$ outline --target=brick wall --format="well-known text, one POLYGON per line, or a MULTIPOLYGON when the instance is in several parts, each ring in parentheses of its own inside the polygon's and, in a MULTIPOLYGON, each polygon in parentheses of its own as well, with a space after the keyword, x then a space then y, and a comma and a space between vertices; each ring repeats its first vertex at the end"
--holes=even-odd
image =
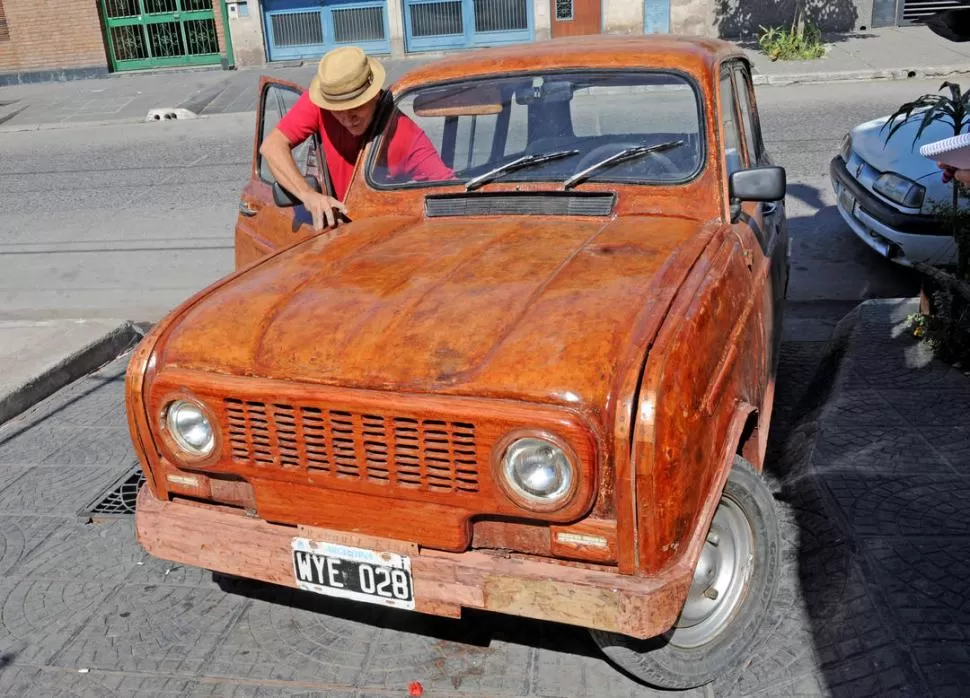
POLYGON ((224 32, 224 27, 220 0, 212 0, 213 7, 220 54, 225 57, 227 54, 227 50, 224 32))
POLYGON ((0 33, 0 72, 10 72, 72 68, 106 68, 107 62, 99 18, 97 0, 0 0, 9 38, 4 39, 0 33))

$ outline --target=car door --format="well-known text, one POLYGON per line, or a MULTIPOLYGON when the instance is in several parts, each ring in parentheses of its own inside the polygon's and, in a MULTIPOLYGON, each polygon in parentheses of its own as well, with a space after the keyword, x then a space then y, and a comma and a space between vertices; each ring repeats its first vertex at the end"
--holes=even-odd
MULTIPOLYGON (((264 138, 270 134, 287 111, 296 103, 304 90, 299 84, 262 76, 260 83, 251 175, 241 194, 235 234, 235 260, 237 269, 265 256, 305 239, 314 233, 311 216, 302 204, 294 206, 278 206, 274 203, 273 186, 275 179, 259 151, 264 138)), ((319 136, 315 134, 293 149, 293 155, 298 168, 304 176, 313 175, 332 194, 327 186, 326 167, 319 140, 319 136)))
MULTIPOLYGON (((766 279, 764 274, 771 236, 765 221, 765 209, 760 202, 744 201, 739 204, 732 200, 731 212, 734 229, 744 248, 751 274, 752 283, 751 291, 755 296, 755 309, 765 320, 757 323, 759 327, 764 327, 764 335, 759 331, 761 345, 767 354, 768 368, 773 357, 771 346, 775 327, 770 276, 766 279)), ((744 140, 742 114, 735 86, 734 60, 722 66, 719 84, 719 111, 725 172, 724 186, 727 190, 732 173, 757 166, 756 160, 748 150, 748 143, 744 140)))
MULTIPOLYGON (((789 275, 789 241, 784 200, 753 203, 751 208, 757 208, 761 215, 763 252, 771 264, 770 276, 772 289, 774 335, 772 339, 773 359, 777 358, 780 346, 782 319, 789 275)), ((764 146, 753 85, 748 67, 737 61, 732 67, 746 153, 751 167, 769 166, 773 164, 764 146)))

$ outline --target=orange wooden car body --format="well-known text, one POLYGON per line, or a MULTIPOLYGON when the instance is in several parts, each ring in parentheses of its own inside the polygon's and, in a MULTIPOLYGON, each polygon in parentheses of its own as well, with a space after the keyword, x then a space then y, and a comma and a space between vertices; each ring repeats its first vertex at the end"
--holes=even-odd
MULTIPOLYGON (((701 174, 686 184, 655 187, 588 180, 580 190, 616 194, 609 216, 425 216, 426 190, 378 191, 366 183, 362 155, 345 203, 353 222, 318 235, 294 222, 294 209, 274 207, 271 186, 260 179, 256 137, 253 179, 245 188, 236 234, 238 270, 188 300, 152 329, 129 361, 127 395, 130 430, 148 480, 137 502, 137 538, 149 552, 163 559, 295 587, 290 541, 296 536, 409 556, 417 611, 458 617, 463 606, 558 621, 646 638, 665 631, 675 621, 735 453, 762 468, 770 418, 787 268, 787 238, 782 225, 769 234, 762 203, 729 200, 720 100, 724 74, 755 99, 744 55, 728 43, 657 37, 600 37, 535 43, 456 56, 413 71, 392 88, 395 94, 432 82, 529 70, 673 68, 695 80, 703 99, 706 158, 701 174), (510 437, 524 433, 545 434, 573 453, 579 472, 567 505, 545 512, 506 493, 495 470, 510 437), (201 402, 212 416, 216 445, 212 455, 194 460, 179 453, 161 419, 169 401, 182 395, 201 402)), ((562 190, 554 182, 498 182, 468 196, 562 190)), ((743 149, 760 154, 747 168, 767 165, 757 120, 743 149)))

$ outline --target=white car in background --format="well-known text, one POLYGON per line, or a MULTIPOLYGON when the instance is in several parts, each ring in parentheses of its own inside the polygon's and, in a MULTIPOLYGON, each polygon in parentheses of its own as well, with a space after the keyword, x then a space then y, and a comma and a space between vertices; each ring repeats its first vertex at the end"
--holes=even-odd
MULTIPOLYGON (((855 234, 872 249, 893 262, 908 266, 917 261, 938 266, 956 265, 957 250, 953 235, 930 214, 935 204, 951 205, 952 187, 942 181, 942 172, 933 161, 921 155, 918 149, 924 144, 953 136, 952 126, 938 122, 927 127, 915 144, 913 140, 923 115, 916 113, 886 142, 888 116, 864 123, 851 130, 843 139, 839 154, 830 162, 830 172, 840 214, 855 234)), ((967 207, 967 201, 961 198, 961 207, 967 207)))

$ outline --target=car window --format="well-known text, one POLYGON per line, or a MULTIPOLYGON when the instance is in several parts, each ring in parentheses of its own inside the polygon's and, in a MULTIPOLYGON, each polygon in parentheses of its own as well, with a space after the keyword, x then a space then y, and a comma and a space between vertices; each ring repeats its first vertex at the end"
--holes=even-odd
POLYGON ((512 99, 509 103, 509 125, 505 143, 504 153, 507 155, 520 154, 525 151, 528 145, 528 107, 512 99))
POLYGON ((745 138, 747 158, 751 165, 758 163, 761 150, 759 140, 757 139, 756 120, 750 97, 750 85, 747 77, 747 73, 737 66, 734 71, 736 89, 741 116, 741 121, 745 138))
POLYGON ((721 76, 720 85, 720 113, 724 140, 723 144, 727 166, 728 174, 744 169, 745 165, 741 149, 741 141, 740 128, 737 117, 735 96, 730 72, 724 71, 721 76))
MULTIPOLYGON (((266 89, 263 107, 263 118, 260 139, 260 143, 269 135, 289 109, 293 107, 301 95, 291 88, 270 84, 266 89)), ((298 168, 304 176, 308 174, 316 174, 314 158, 310 158, 314 150, 313 146, 315 139, 311 137, 293 149, 293 156, 298 168)), ((259 157, 259 168, 260 178, 269 183, 274 183, 275 179, 265 158, 259 157)))
MULTIPOLYGON (((689 182, 703 165, 704 140, 698 87, 683 75, 657 71, 618 74, 582 71, 481 78, 447 85, 420 88, 397 98, 394 115, 410 119, 427 136, 438 158, 463 182, 527 155, 576 151, 570 155, 504 174, 502 181, 561 181, 633 146, 667 145, 660 151, 597 170, 589 176, 591 180, 652 184, 689 182)), ((430 181, 419 168, 409 170, 407 160, 388 148, 391 139, 385 130, 367 167, 370 183, 386 187, 427 185, 430 181), (388 152, 402 162, 389 162, 388 152)))
POLYGON ((455 167, 472 168, 487 163, 491 155, 498 117, 494 115, 461 117, 457 118, 457 130, 455 142, 455 167))

